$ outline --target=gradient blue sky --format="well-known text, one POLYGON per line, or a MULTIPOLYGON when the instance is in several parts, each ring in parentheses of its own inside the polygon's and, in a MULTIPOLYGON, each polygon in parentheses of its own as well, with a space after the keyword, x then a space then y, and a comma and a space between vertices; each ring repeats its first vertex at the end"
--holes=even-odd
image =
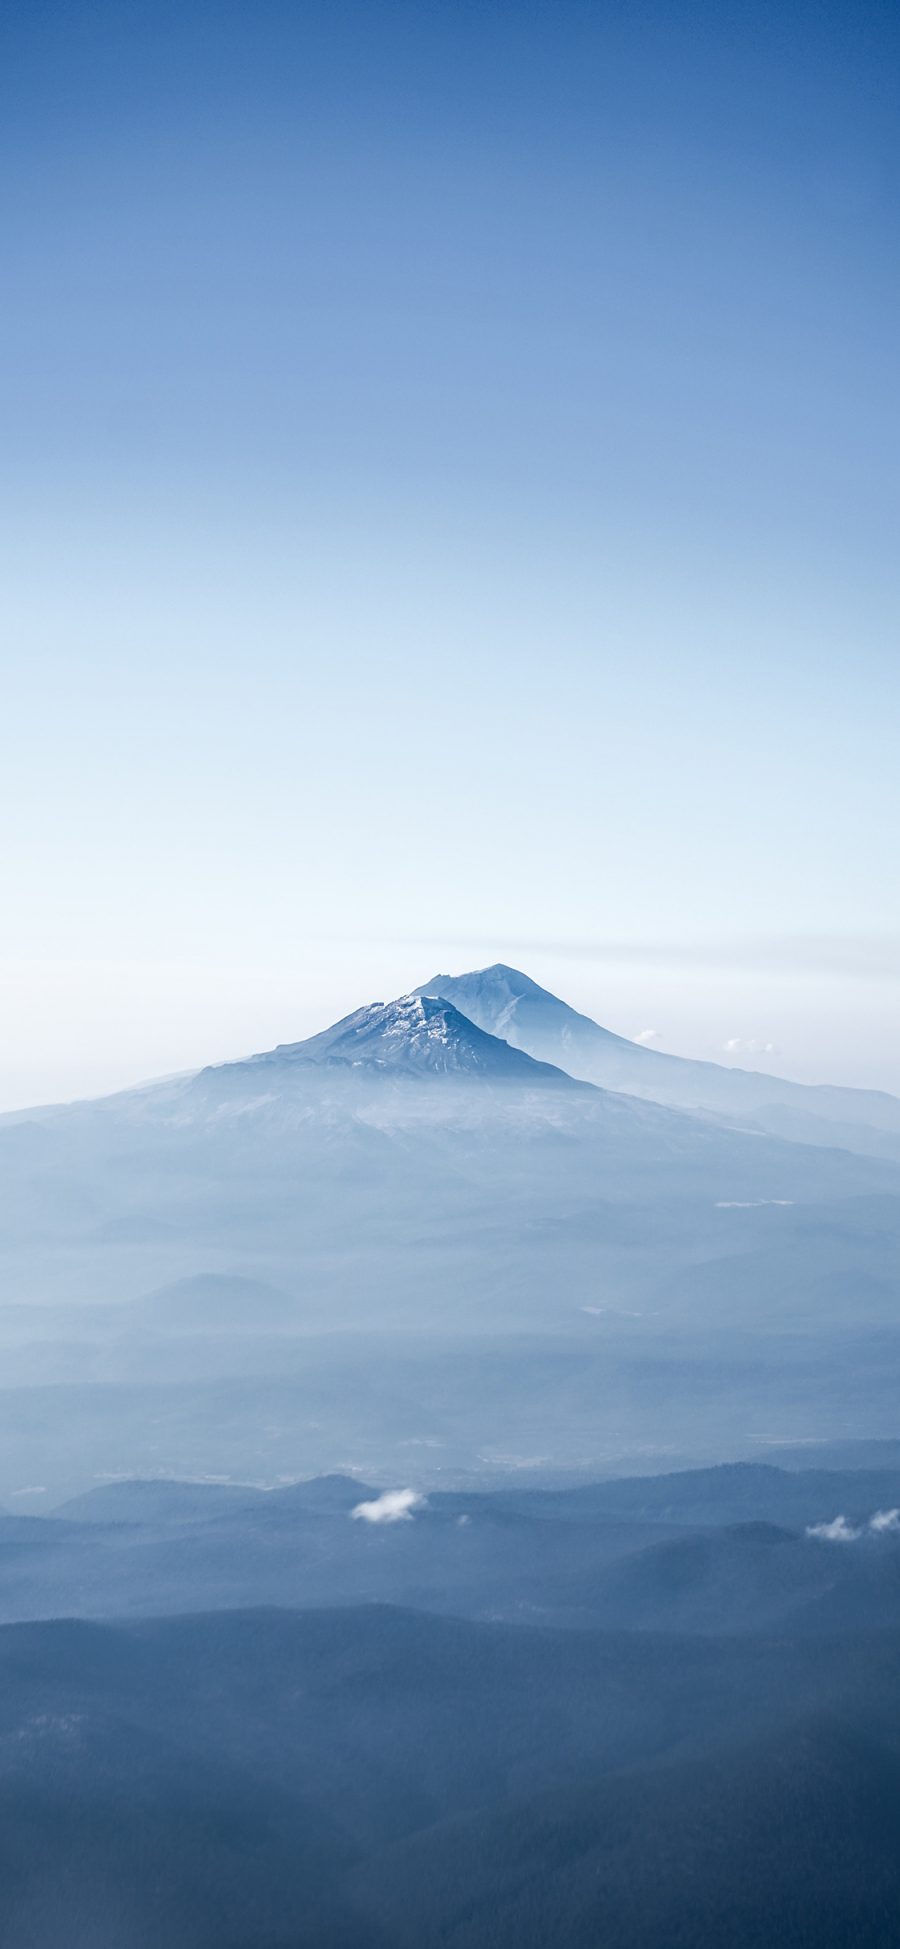
POLYGON ((401 991, 436 970, 513 959, 624 1034, 652 1028, 671 1049, 899 1089, 897 512, 900 127, 900 15, 892 4, 574 4, 572 0, 447 0, 65 5, 8 0, 0 38, 0 196, 3 208, 0 487, 5 615, 0 777, 3 806, 0 1104, 87 1092, 305 1033, 362 1000, 401 991))

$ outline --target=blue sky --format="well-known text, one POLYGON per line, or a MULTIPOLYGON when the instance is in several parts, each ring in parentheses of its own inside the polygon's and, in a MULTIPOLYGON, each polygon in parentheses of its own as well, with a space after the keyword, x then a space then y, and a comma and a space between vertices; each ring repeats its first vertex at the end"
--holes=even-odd
POLYGON ((897 369, 900 21, 890 5, 469 3, 46 5, 5 8, 0 59, 3 238, 0 506, 6 615, 0 765, 3 818, 0 1101, 11 1104, 98 1088, 300 1034, 360 1001, 406 988, 437 968, 513 959, 625 1034, 656 1028, 662 1047, 900 1089, 897 1019, 897 369))

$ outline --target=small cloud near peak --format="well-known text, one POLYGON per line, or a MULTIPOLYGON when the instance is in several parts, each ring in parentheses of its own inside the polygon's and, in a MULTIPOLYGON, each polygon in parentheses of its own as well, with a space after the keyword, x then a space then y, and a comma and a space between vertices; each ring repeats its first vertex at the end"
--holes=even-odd
POLYGON ((634 1039, 638 1045, 648 1046, 660 1040, 660 1032, 654 1028, 645 1028, 637 1034, 634 1039))
POLYGON ((856 1542, 861 1534, 861 1530, 851 1525, 843 1514, 837 1516, 830 1522, 813 1525, 807 1528, 807 1535, 823 1541, 842 1544, 856 1542))
POLYGON ((858 1541, 868 1530, 869 1534, 900 1536, 900 1508, 877 1510, 866 1522, 853 1526, 844 1515, 839 1515, 830 1522, 817 1524, 807 1528, 807 1535, 827 1542, 850 1543, 858 1541))
POLYGON ((373 1524, 391 1524, 412 1519, 413 1511, 426 1506, 426 1498, 411 1488, 385 1492, 375 1499, 361 1502, 351 1510, 351 1518, 373 1524))

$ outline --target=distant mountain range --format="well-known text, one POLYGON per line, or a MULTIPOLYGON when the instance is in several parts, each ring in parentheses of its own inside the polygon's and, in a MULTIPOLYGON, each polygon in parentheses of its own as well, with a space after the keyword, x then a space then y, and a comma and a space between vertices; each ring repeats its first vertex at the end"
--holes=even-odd
POLYGON ((900 1888, 900 1542, 887 1533, 847 1547, 734 1512, 788 1509, 803 1520, 897 1489, 898 1476, 868 1480, 729 1469, 639 1483, 598 1483, 574 1496, 435 1496, 409 1520, 374 1525, 353 1518, 364 1485, 341 1478, 298 1483, 272 1495, 144 1481, 101 1490, 44 1521, 0 1517, 0 1618, 33 1617, 0 1627, 0 1939, 18 1949, 158 1949, 292 1949, 299 1939, 317 1949, 705 1949, 895 1949, 900 1888), (673 1526, 666 1537, 650 1512, 663 1507, 673 1526))
POLYGON ((141 1479, 107 1483, 67 1501, 47 1518, 0 1515, 0 1623, 43 1616, 121 1616, 236 1608, 251 1602, 292 1606, 392 1602, 474 1619, 616 1629, 667 1629, 738 1635, 791 1620, 791 1628, 815 1635, 900 1621, 900 1467, 857 1471, 791 1471, 741 1464, 661 1476, 601 1481, 571 1490, 430 1491, 397 1512, 378 1488, 341 1474, 300 1481, 266 1492, 244 1486, 141 1479))

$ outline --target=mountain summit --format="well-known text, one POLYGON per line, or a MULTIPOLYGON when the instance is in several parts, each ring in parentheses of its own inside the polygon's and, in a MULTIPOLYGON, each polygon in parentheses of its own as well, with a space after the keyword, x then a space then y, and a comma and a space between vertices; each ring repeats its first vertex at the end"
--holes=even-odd
POLYGON ((637 1045, 603 1028, 539 985, 522 972, 499 962, 486 968, 457 976, 439 975, 415 992, 444 997, 480 1028, 541 1060, 558 1065, 593 1082, 602 1080, 592 1073, 592 1063, 605 1059, 607 1073, 601 1078, 611 1087, 629 1087, 625 1081, 619 1086, 616 1058, 630 1075, 630 1058, 646 1053, 637 1045))
POLYGON ((337 1064, 422 1075, 451 1074, 570 1089, 575 1079, 562 1070, 531 1057, 501 1037, 487 1032, 445 998, 436 994, 417 992, 389 1002, 366 1005, 322 1032, 296 1044, 283 1045, 251 1060, 256 1066, 283 1063, 337 1064))

